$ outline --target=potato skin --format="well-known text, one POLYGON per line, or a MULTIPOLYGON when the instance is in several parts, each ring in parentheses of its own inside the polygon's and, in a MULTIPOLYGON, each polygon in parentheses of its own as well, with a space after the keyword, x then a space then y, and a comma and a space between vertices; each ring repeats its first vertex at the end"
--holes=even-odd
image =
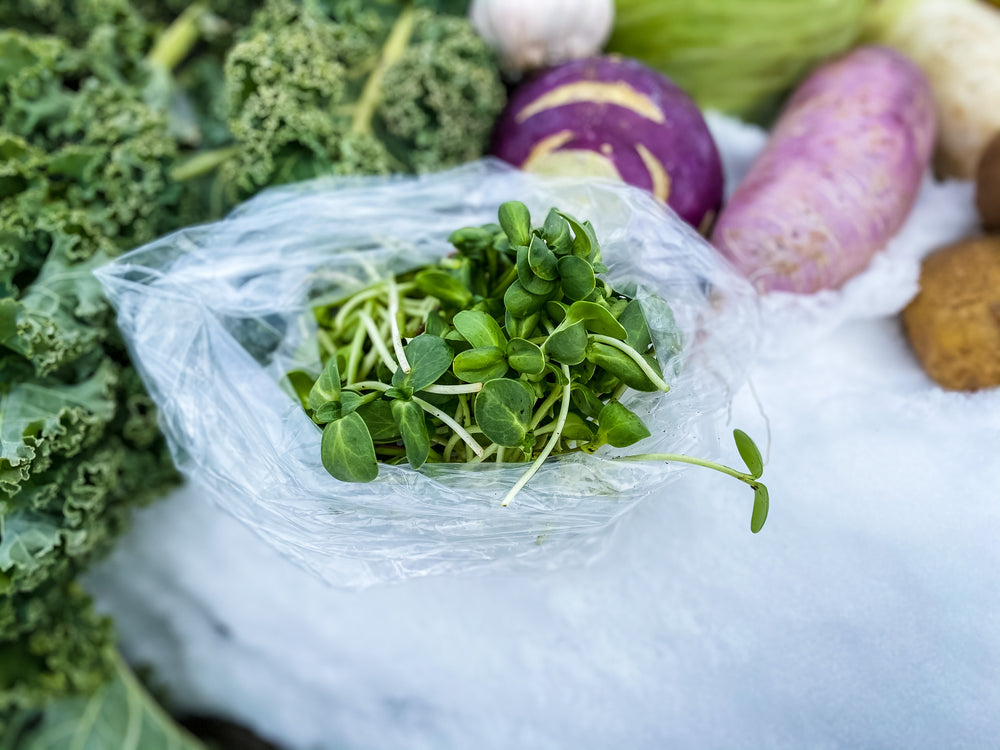
POLYGON ((983 226, 988 231, 1000 231, 1000 132, 990 142, 986 148, 978 165, 976 179, 976 202, 983 226))
POLYGON ((930 377, 945 389, 967 391, 1000 386, 1000 237, 980 237, 950 245, 926 258, 922 267, 919 293, 903 311, 902 319, 905 330, 918 359, 930 377))
POLYGON ((838 287, 860 271, 900 228, 915 200, 935 142, 933 104, 927 80, 917 66, 897 52, 881 47, 861 47, 818 68, 796 91, 777 122, 768 143, 722 211, 711 238, 714 245, 738 267, 761 292, 780 291, 807 293, 838 287))

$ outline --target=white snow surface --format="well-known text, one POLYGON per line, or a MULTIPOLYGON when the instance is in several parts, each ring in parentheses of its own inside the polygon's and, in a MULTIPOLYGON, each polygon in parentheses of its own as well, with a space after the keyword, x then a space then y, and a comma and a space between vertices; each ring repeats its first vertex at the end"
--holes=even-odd
MULTIPOLYGON (((712 472, 689 470, 660 500, 642 503, 617 526, 608 552, 588 565, 545 572, 427 578, 359 591, 334 590, 289 561, 190 487, 137 514, 134 526, 110 558, 87 578, 103 609, 115 616, 124 652, 134 662, 152 666, 177 708, 224 714, 295 750, 498 748, 796 748, 995 748, 1000 727, 1000 388, 971 394, 943 392, 921 372, 900 329, 897 313, 915 291, 920 258, 939 245, 973 232, 972 190, 967 183, 935 184, 928 178, 911 219, 883 255, 842 290, 812 298, 776 297, 763 300, 766 345, 745 389, 736 395, 728 425, 741 427, 767 445, 771 516, 759 536, 749 533, 751 493, 737 482, 712 472)), ((751 127, 715 116, 709 119, 724 154, 728 183, 734 185, 765 137, 751 127)))

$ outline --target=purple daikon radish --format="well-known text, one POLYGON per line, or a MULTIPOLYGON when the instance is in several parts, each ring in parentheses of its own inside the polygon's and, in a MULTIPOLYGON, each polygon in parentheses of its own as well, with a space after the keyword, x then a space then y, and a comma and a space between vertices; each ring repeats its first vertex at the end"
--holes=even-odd
POLYGON ((722 200, 723 176, 720 157, 702 114, 688 95, 663 75, 634 60, 613 56, 587 58, 559 65, 517 87, 495 127, 492 154, 525 170, 552 174, 613 177, 652 192, 691 225, 705 229, 714 218, 722 200))
POLYGON ((934 141, 934 115, 930 88, 920 69, 905 56, 883 47, 861 47, 818 68, 802 83, 786 105, 766 145, 722 211, 711 237, 713 244, 739 268, 761 292, 786 291, 805 293, 839 287, 864 268, 898 231, 911 210, 927 168, 934 141))

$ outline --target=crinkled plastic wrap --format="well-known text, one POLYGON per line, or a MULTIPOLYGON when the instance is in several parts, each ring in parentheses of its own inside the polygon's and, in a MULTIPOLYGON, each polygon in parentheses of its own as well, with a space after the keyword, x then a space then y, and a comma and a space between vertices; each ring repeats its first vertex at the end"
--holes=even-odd
MULTIPOLYGON (((720 452, 714 426, 753 356, 758 333, 755 292, 692 230, 644 192, 614 182, 531 176, 489 159, 444 173, 416 178, 329 178, 273 189, 244 204, 223 221, 177 232, 121 257, 97 272, 116 310, 123 335, 159 411, 160 422, 179 468, 277 549, 335 586, 358 587, 419 576, 530 565, 547 568, 587 559, 599 551, 613 523, 640 501, 687 502, 695 499, 670 496, 670 484, 681 466, 610 460, 624 453, 686 451, 710 458, 720 452), (407 466, 382 465, 377 480, 366 484, 342 484, 325 472, 320 460, 320 429, 307 417, 282 376, 292 368, 320 372, 312 306, 335 300, 387 276, 435 261, 452 250, 446 238, 456 228, 496 221, 498 204, 510 199, 524 200, 538 223, 552 205, 594 223, 613 287, 641 299, 655 292, 670 302, 676 323, 659 317, 649 321, 655 346, 664 353, 679 330, 682 351, 663 365, 671 393, 630 394, 622 401, 644 418, 653 435, 626 450, 603 448, 594 455, 576 453, 549 459, 507 509, 500 506, 501 498, 527 467, 521 464, 427 464, 417 472, 407 466)), ((719 488, 743 499, 743 488, 723 481, 719 488)))

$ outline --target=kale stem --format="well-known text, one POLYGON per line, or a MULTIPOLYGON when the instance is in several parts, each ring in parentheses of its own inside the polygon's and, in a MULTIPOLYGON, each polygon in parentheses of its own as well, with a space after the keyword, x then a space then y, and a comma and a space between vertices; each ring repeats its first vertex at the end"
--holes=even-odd
POLYGON ((759 484, 759 480, 748 474, 718 463, 681 454, 661 453, 653 453, 649 454, 638 454, 616 457, 612 460, 637 461, 657 461, 686 463, 712 469, 740 480, 754 488, 759 484))
POLYGON ((567 382, 563 389, 563 396, 559 415, 552 435, 542 451, 529 468, 515 484, 507 494, 501 504, 502 507, 507 507, 512 500, 538 470, 549 455, 559 440, 568 415, 571 401, 571 374, 568 366, 564 364, 561 366, 567 382))
POLYGON ((411 369, 406 357, 398 324, 399 299, 397 287, 394 278, 390 277, 388 284, 388 315, 393 346, 399 366, 405 374, 409 374, 411 369))
POLYGON ((169 173, 171 179, 178 182, 197 178, 214 170, 229 159, 239 153, 240 149, 239 145, 234 145, 201 152, 173 167, 169 173))
POLYGON ((366 81, 358 100, 352 117, 350 129, 352 133, 367 134, 372 132, 372 119, 382 93, 382 83, 387 72, 404 54, 415 27, 416 9, 410 4, 400 14, 383 45, 378 62, 366 81))
POLYGON ((466 445, 473 450, 477 456, 481 456, 484 450, 482 446, 457 422, 449 415, 438 408, 414 395, 411 399, 427 412, 436 417, 446 424, 455 432, 456 432, 466 445))
POLYGON ((187 56, 199 39, 201 21, 208 11, 207 5, 203 3, 194 3, 185 9, 162 33, 147 56, 147 61, 152 65, 161 67, 168 71, 173 71, 187 56))
POLYGON ((665 393, 669 391, 670 387, 662 378, 636 350, 626 343, 612 337, 593 333, 589 333, 588 336, 591 340, 606 344, 615 347, 627 355, 641 368, 644 373, 657 388, 659 390, 665 393))

